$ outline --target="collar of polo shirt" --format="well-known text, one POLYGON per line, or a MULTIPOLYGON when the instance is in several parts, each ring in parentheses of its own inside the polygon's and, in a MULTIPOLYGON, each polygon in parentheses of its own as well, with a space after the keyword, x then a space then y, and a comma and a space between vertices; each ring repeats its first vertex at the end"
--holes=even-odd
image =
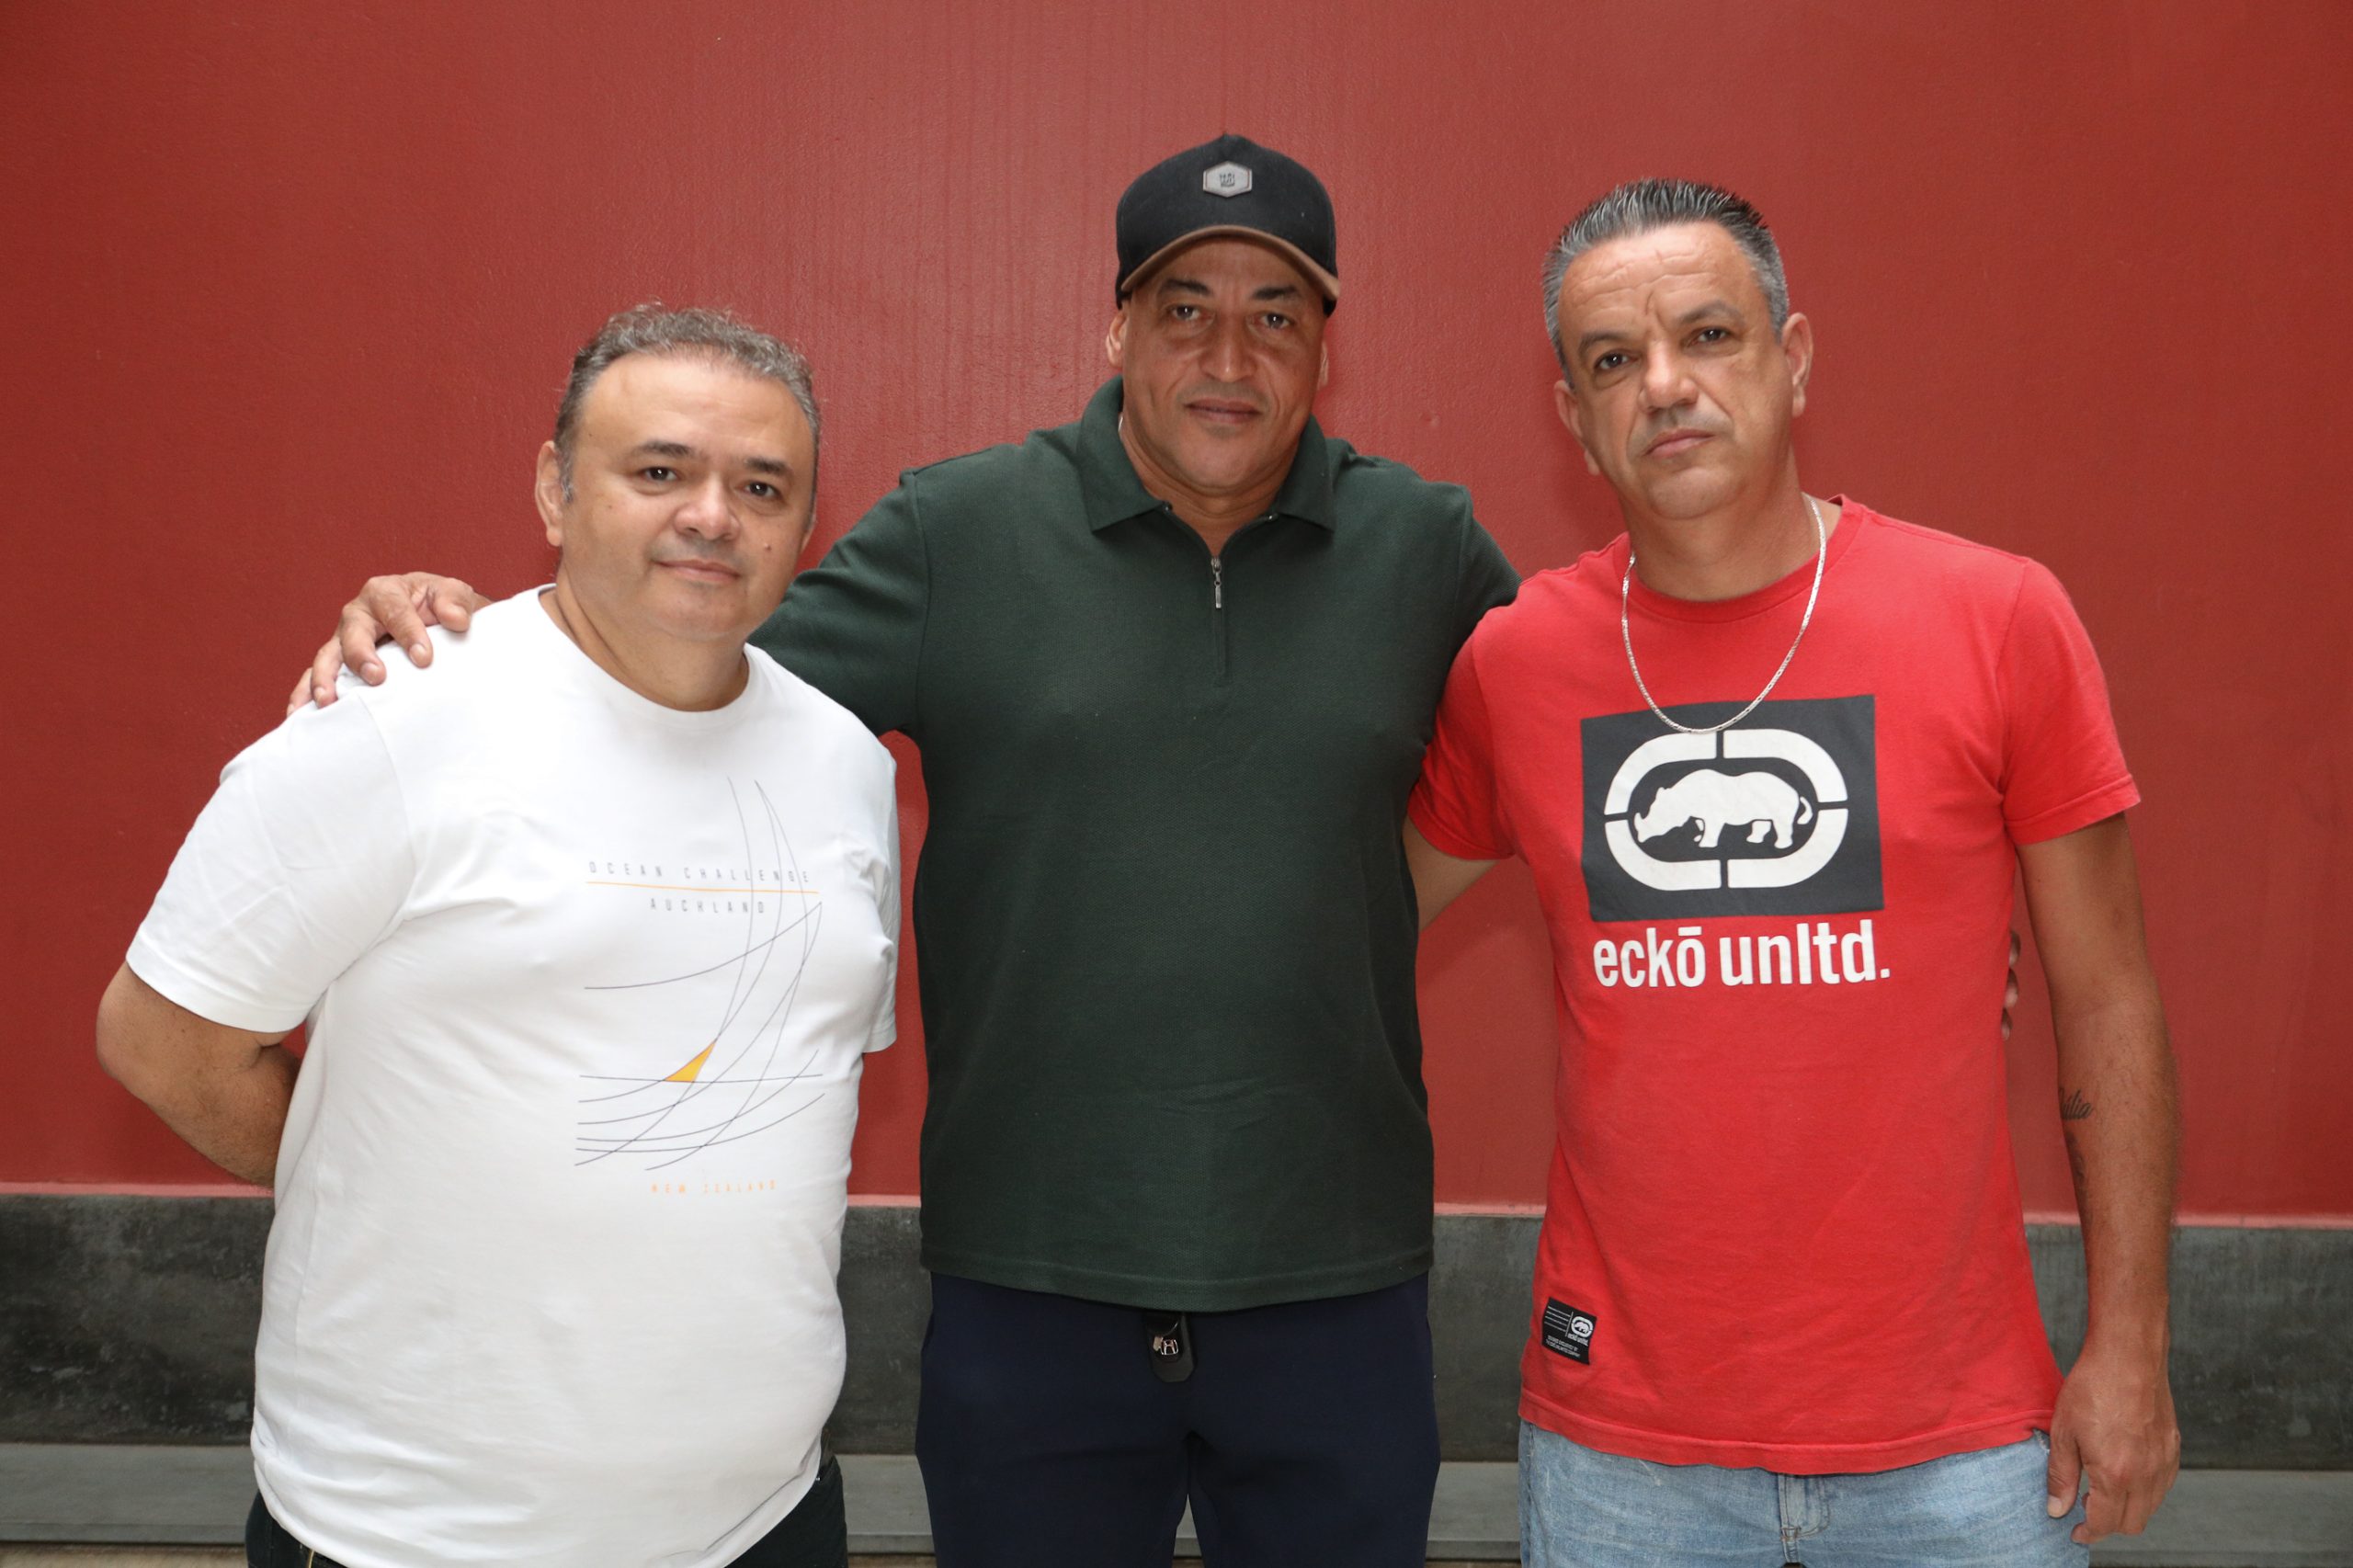
MULTIPOLYGON (((1123 382, 1114 376, 1090 399, 1080 422, 1078 471, 1089 528, 1096 531, 1159 509, 1163 502, 1144 489, 1120 440, 1118 426, 1123 402, 1123 382)), ((1313 415, 1303 427, 1293 463, 1269 507, 1269 514, 1293 517, 1332 530, 1337 522, 1326 440, 1313 415)))

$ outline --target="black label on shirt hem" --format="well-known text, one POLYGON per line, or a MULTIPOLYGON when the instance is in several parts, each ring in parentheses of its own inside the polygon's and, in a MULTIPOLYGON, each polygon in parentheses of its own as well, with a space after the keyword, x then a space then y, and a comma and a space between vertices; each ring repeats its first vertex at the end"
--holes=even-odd
POLYGON ((1597 1325, 1592 1314, 1555 1299, 1548 1299, 1541 1316, 1540 1340, 1546 1349, 1582 1364, 1590 1364, 1592 1341, 1597 1325))

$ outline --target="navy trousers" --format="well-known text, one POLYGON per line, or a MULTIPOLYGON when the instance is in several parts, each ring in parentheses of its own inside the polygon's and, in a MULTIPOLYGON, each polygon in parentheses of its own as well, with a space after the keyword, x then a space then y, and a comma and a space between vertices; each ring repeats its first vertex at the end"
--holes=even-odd
POLYGON ((940 1568, 1168 1568, 1181 1512, 1189 1499, 1207 1568, 1417 1568, 1425 1562, 1438 1459, 1426 1278, 1349 1297, 1186 1317, 1189 1377, 1168 1382, 1155 1373, 1153 1339, 1175 1316, 934 1275, 931 1319, 924 1344, 916 1443, 940 1568))

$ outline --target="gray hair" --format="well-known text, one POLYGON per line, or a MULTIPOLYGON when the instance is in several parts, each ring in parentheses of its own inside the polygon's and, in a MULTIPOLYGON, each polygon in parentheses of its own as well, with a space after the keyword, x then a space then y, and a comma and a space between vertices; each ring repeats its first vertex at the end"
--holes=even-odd
POLYGON ((805 417, 813 437, 812 511, 815 494, 815 455, 821 422, 807 360, 794 347, 724 312, 704 308, 669 309, 650 301, 614 314, 575 355, 558 408, 552 442, 557 450, 559 476, 566 501, 574 498, 573 460, 582 405, 590 389, 609 366, 629 355, 692 356, 735 366, 752 376, 775 381, 789 391, 805 417))
POLYGON ((1623 184, 1589 205, 1566 227, 1547 256, 1543 277, 1543 301, 1547 335, 1566 375, 1568 368, 1557 317, 1564 273, 1577 258, 1601 244, 1671 226, 1705 222, 1722 227, 1747 257, 1769 308, 1773 328, 1777 335, 1789 320, 1789 291, 1779 250, 1761 215, 1750 203, 1726 189, 1689 180, 1648 179, 1623 184))

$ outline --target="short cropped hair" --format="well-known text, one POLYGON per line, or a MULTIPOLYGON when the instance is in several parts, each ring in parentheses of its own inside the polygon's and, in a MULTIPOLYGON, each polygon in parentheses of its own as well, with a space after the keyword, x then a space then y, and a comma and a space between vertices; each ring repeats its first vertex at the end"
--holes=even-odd
POLYGON ((722 311, 700 308, 669 309, 651 301, 615 313, 576 353, 558 407, 552 441, 557 452, 561 484, 567 502, 574 496, 573 462, 581 410, 589 391, 606 369, 623 358, 635 354, 702 358, 714 364, 732 364, 751 375, 779 383, 790 393, 808 422, 813 439, 812 506, 813 515, 816 446, 821 422, 807 359, 792 347, 722 311))
POLYGON ((1568 369, 1564 346, 1561 341, 1558 312, 1563 277, 1575 259, 1599 244, 1666 227, 1700 222, 1713 223, 1724 230, 1746 256, 1768 303, 1774 331, 1779 333, 1790 314, 1787 279, 1778 245, 1761 215, 1752 205, 1730 190, 1686 180, 1649 179, 1623 184, 1589 205, 1566 227, 1545 258, 1542 292, 1546 331, 1565 375, 1568 369))

